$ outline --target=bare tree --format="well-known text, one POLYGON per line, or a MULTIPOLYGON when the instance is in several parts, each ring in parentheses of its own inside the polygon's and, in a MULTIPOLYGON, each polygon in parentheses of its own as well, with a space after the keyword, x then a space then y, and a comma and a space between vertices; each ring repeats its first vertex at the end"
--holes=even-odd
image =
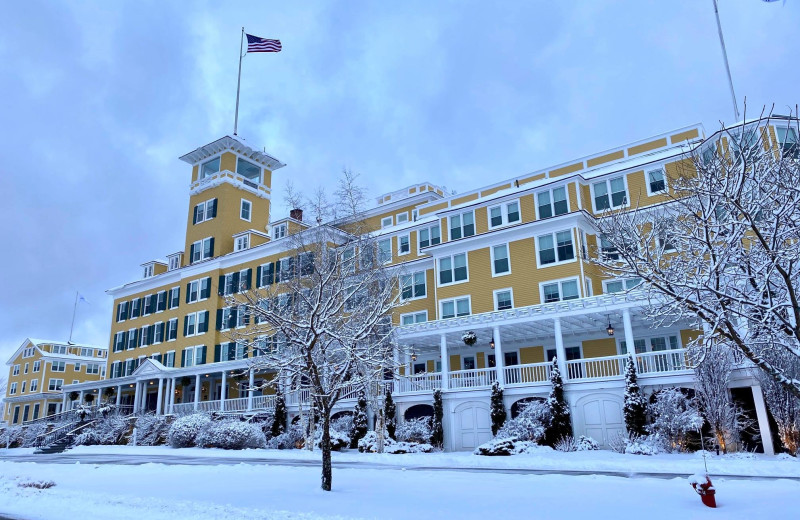
MULTIPOLYGON (((757 376, 761 385, 766 403, 777 425, 779 437, 785 450, 796 457, 800 446, 800 400, 773 379, 762 372, 758 372, 757 376)), ((770 362, 778 366, 793 378, 800 379, 800 360, 787 354, 771 356, 770 362)))
POLYGON ((729 387, 732 372, 736 364, 731 350, 726 344, 718 344, 705 347, 693 347, 693 351, 701 350, 698 355, 706 359, 702 362, 695 365, 695 399, 700 413, 709 425, 717 445, 725 454, 731 445, 739 441, 741 432, 753 424, 732 398, 729 387))
POLYGON ((0 375, 0 396, 6 397, 7 384, 7 380, 5 376, 0 375))
POLYGON ((390 312, 399 305, 398 279, 360 215, 363 196, 352 174, 346 173, 332 201, 320 190, 308 201, 290 194, 291 206, 309 208, 314 224, 286 237, 290 257, 280 261, 275 271, 259 270, 254 288, 228 298, 230 305, 238 306, 239 315, 254 321, 253 325, 230 335, 232 340, 249 345, 252 369, 271 371, 270 383, 284 391, 291 388, 302 402, 309 401, 311 425, 316 411, 321 421, 322 490, 330 490, 332 485, 330 422, 333 409, 341 399, 356 396, 361 391, 374 395, 373 386, 382 384, 385 373, 390 373, 396 368, 390 312))
POLYGON ((687 319, 703 325, 709 344, 725 344, 741 353, 788 392, 800 398, 800 380, 769 360, 772 354, 785 354, 795 359, 800 358, 800 167, 796 138, 799 132, 797 117, 763 115, 758 120, 733 129, 722 128, 718 137, 691 151, 672 176, 666 179, 668 189, 665 204, 638 208, 638 194, 630 193, 631 210, 609 211, 595 223, 603 239, 595 261, 613 276, 642 278, 642 287, 649 298, 649 313, 657 325, 687 319), (776 142, 767 130, 768 125, 776 125, 784 140, 776 142))

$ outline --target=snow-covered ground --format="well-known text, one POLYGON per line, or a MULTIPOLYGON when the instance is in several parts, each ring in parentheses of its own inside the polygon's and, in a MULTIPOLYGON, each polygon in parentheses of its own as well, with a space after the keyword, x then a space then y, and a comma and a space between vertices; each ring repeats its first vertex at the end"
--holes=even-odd
POLYGON ((101 519, 172 520, 176 518, 209 519, 286 519, 307 520, 365 518, 387 519, 432 518, 488 519, 493 518, 608 518, 632 516, 649 519, 739 519, 795 517, 800 482, 788 480, 728 480, 714 477, 719 507, 716 511, 703 507, 685 478, 666 479, 595 476, 529 475, 457 471, 404 471, 380 469, 334 469, 334 492, 319 491, 319 468, 254 464, 222 465, 109 465, 14 462, 0 461, 0 513, 27 519, 101 519), (20 487, 24 482, 51 480, 57 485, 49 489, 41 490, 20 487))
MULTIPOLYGON (((333 454, 333 462, 367 462, 404 467, 447 468, 491 468, 508 469, 640 473, 692 474, 703 471, 703 458, 701 453, 685 454, 661 454, 653 456, 618 454, 607 450, 565 453, 542 447, 532 453, 505 457, 486 457, 463 452, 422 454, 363 454, 353 450, 333 454)), ((123 455, 144 456, 156 462, 162 457, 225 458, 245 461, 256 458, 307 460, 320 460, 320 453, 301 450, 251 450, 231 451, 195 448, 175 449, 163 446, 156 447, 106 446, 79 446, 65 453, 71 456, 86 455, 123 455)), ((744 453, 719 456, 709 454, 706 461, 710 475, 735 475, 775 477, 800 477, 800 459, 784 455, 776 457, 744 453)), ((31 454, 34 449, 13 449, 8 451, 0 449, 0 459, 14 460, 14 456, 31 454)))

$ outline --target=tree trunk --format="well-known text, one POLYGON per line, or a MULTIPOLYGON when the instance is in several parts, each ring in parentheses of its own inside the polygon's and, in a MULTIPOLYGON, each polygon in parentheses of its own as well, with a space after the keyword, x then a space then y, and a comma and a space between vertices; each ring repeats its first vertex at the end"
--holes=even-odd
POLYGON ((384 413, 382 407, 378 414, 378 423, 375 428, 377 435, 377 453, 384 453, 384 434, 385 428, 384 413))
POLYGON ((326 410, 323 414, 323 429, 321 441, 322 457, 322 468, 321 489, 327 491, 331 491, 332 485, 332 474, 331 451, 330 426, 330 412, 326 410))

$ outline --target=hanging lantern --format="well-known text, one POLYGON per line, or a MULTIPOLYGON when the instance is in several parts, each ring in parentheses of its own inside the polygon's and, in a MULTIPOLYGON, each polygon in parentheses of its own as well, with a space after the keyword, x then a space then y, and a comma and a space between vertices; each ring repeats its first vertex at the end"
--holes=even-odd
POLYGON ((495 349, 495 342, 493 336, 490 341, 489 345, 491 349, 495 349))
POLYGON ((614 328, 611 324, 610 321, 610 317, 608 320, 608 325, 606 330, 608 335, 613 337, 615 329, 614 328))

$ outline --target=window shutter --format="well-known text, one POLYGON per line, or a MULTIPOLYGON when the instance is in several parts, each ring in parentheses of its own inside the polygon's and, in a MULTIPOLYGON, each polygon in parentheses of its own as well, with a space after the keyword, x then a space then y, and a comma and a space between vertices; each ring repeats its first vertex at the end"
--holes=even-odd
POLYGON ((211 237, 210 240, 210 252, 209 257, 212 258, 214 257, 214 241, 215 241, 214 237, 211 237))
POLYGON ((252 268, 248 268, 246 272, 246 278, 243 285, 244 285, 244 290, 250 290, 252 281, 252 268))
POLYGON ((223 309, 217 309, 216 322, 216 330, 221 330, 222 328, 222 321, 223 309))
POLYGON ((183 336, 185 337, 187 336, 188 328, 188 315, 184 317, 184 319, 183 336))
POLYGON ((224 274, 219 276, 218 289, 218 294, 222 297, 225 293, 225 278, 224 274))
POLYGON ((183 350, 181 354, 181 367, 183 367, 185 366, 186 356, 186 350, 183 350))
POLYGON ((243 350, 243 358, 248 358, 248 349, 249 349, 248 345, 244 345, 243 350))
POLYGON ((233 293, 239 293, 240 291, 240 272, 236 272, 232 274, 233 282, 233 293))
POLYGON ((162 363, 162 356, 160 353, 155 356, 155 360, 159 362, 160 363, 162 363))
POLYGON ((204 314, 204 319, 202 323, 202 330, 199 331, 203 333, 208 331, 209 311, 205 311, 204 314))
POLYGON ((162 338, 162 341, 166 341, 167 337, 166 339, 165 330, 166 324, 162 322, 162 323, 159 324, 160 332, 159 336, 162 338))
MULTIPOLYGON (((139 329, 134 329, 133 332, 133 341, 134 345, 136 345, 138 341, 139 337, 138 338, 139 329)), ((128 338, 129 340, 130 342, 130 338, 128 338)))
POLYGON ((116 321, 119 322, 121 321, 121 304, 120 302, 117 306, 117 310, 116 321))
POLYGON ((215 198, 211 201, 211 205, 210 214, 211 214, 210 218, 215 218, 217 215, 217 198, 215 198))
POLYGON ((269 263, 267 269, 268 269, 267 278, 267 285, 270 285, 274 283, 275 279, 276 268, 275 267, 276 263, 269 263))
POLYGON ((218 345, 215 345, 214 357, 214 361, 215 363, 220 361, 220 352, 221 348, 220 344, 216 344, 218 345))
POLYGON ((192 244, 190 247, 189 263, 192 264, 190 263, 194 262, 194 258, 195 244, 192 244))
POLYGON ((164 311, 166 308, 166 300, 167 296, 165 291, 163 291, 164 295, 165 295, 163 299, 160 296, 160 292, 157 296, 157 311, 164 311))
POLYGON ((197 224, 198 211, 198 207, 196 204, 193 209, 193 225, 197 224))
MULTIPOLYGON (((121 346, 120 350, 124 350, 126 348, 127 344, 128 337, 128 333, 127 331, 123 331, 121 335, 121 346)), ((135 330, 134 333, 135 335, 135 330)))
POLYGON ((203 345, 202 347, 198 347, 198 348, 202 348, 201 359, 197 364, 206 364, 207 346, 203 345))
POLYGON ((227 351, 227 355, 228 361, 235 360, 236 358, 236 343, 234 342, 229 342, 227 346, 228 347, 227 351))
POLYGON ((201 281, 200 286, 201 298, 210 298, 211 282, 211 277, 207 277, 201 281))
POLYGON ((234 308, 231 308, 229 320, 228 324, 228 328, 235 328, 236 326, 238 313, 238 309, 236 307, 232 307, 234 308))
POLYGON ((189 283, 188 282, 186 286, 185 303, 191 303, 189 302, 190 294, 190 288, 191 284, 189 283))
POLYGON ((257 268, 256 277, 256 287, 259 288, 261 287, 261 282, 262 266, 258 266, 257 268))
POLYGON ((155 325, 151 325, 153 326, 148 327, 148 345, 152 345, 154 341, 155 325))

